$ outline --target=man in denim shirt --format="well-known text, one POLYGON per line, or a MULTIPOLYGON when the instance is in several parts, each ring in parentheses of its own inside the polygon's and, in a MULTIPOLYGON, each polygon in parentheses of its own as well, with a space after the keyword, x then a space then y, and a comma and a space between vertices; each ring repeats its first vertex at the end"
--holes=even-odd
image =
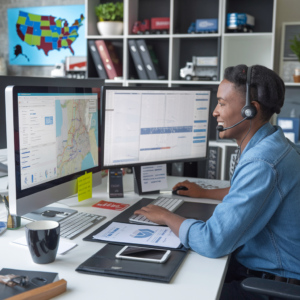
MULTIPOLYGON (((219 133, 221 138, 236 139, 241 155, 231 180, 231 187, 226 189, 205 190, 193 183, 187 181, 179 183, 174 187, 183 186, 188 187, 187 191, 180 190, 178 194, 193 197, 223 200, 216 208, 212 217, 206 222, 190 219, 185 219, 162 208, 151 205, 141 209, 135 213, 144 215, 151 221, 169 226, 179 237, 184 246, 192 249, 202 255, 213 258, 219 257, 233 253, 230 265, 220 299, 267 299, 260 296, 245 292, 241 288, 239 282, 249 275, 284 281, 289 278, 291 283, 300 284, 300 152, 295 145, 286 139, 280 127, 273 126, 268 122, 274 113, 279 113, 284 101, 285 85, 276 73, 262 66, 254 65, 251 74, 250 95, 251 103, 256 109, 257 113, 253 119, 246 120, 233 128, 219 133)), ((217 118, 218 126, 229 127, 242 120, 241 111, 245 104, 247 66, 242 65, 225 69, 224 79, 220 85, 218 91, 218 103, 212 115, 217 118)))

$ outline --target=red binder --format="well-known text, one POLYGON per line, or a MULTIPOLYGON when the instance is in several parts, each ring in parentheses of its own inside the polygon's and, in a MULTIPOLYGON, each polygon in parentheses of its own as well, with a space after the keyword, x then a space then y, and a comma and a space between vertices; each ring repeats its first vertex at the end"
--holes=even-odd
POLYGON ((96 40, 95 43, 100 56, 109 79, 113 79, 116 77, 121 77, 122 75, 122 64, 116 53, 116 51, 114 47, 110 41, 98 40, 96 40))

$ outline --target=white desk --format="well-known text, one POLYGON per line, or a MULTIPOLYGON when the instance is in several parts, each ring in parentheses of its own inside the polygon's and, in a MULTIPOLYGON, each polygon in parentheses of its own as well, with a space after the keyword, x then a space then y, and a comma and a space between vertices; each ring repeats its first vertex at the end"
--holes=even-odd
MULTIPOLYGON (((189 251, 187 256, 169 284, 157 283, 127 279, 120 279, 101 276, 86 275, 75 272, 76 267, 95 253, 102 248, 105 244, 101 243, 87 242, 82 241, 83 238, 114 217, 119 213, 115 211, 100 209, 91 206, 101 200, 113 201, 123 203, 133 204, 143 197, 133 194, 133 176, 128 174, 124 176, 124 187, 125 193, 124 198, 118 198, 110 199, 106 191, 106 185, 107 181, 105 177, 101 186, 96 187, 93 191, 93 198, 79 203, 76 198, 70 198, 59 202, 80 211, 102 215, 107 217, 104 221, 82 234, 73 241, 79 245, 61 257, 58 255, 54 263, 43 265, 34 264, 27 248, 10 243, 14 240, 24 235, 24 224, 27 222, 22 219, 22 228, 15 230, 7 230, 4 234, 0 236, 0 268, 10 268, 28 270, 55 272, 59 272, 59 278, 67 280, 67 292, 54 299, 108 299, 112 300, 131 299, 145 300, 162 299, 176 299, 181 300, 186 298, 195 299, 218 299, 222 286, 224 277, 226 273, 228 260, 228 256, 217 259, 210 259, 202 256, 194 252, 189 251)), ((169 189, 176 183, 183 180, 183 178, 177 177, 168 177, 169 189)), ((219 203, 214 200, 194 199, 185 198, 186 200, 210 203, 219 203)), ((156 195, 147 198, 156 198, 156 195)))

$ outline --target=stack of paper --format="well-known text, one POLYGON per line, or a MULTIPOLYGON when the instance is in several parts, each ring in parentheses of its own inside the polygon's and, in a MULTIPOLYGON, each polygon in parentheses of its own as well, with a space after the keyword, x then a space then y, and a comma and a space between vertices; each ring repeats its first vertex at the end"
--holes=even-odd
POLYGON ((173 233, 169 227, 159 226, 138 225, 134 224, 127 224, 123 223, 113 222, 105 229, 94 236, 93 237, 94 239, 98 239, 103 241, 125 243, 130 244, 137 244, 170 248, 178 248, 181 243, 179 238, 173 233))

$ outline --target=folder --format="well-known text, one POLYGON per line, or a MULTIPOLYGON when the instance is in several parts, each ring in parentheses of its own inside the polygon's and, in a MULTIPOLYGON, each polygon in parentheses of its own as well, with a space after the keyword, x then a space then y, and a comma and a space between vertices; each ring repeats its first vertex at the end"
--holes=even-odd
POLYGON ((169 283, 184 259, 187 254, 187 252, 173 250, 168 260, 164 264, 139 261, 120 259, 115 258, 115 256, 123 247, 123 245, 108 244, 84 262, 77 267, 76 271, 81 273, 111 277, 123 278, 148 281, 165 283, 169 283))
POLYGON ((108 78, 103 64, 99 54, 94 40, 89 40, 88 43, 90 52, 92 56, 99 78, 103 79, 107 79, 108 78))
POLYGON ((135 40, 128 40, 129 49, 133 60, 136 68, 137 73, 139 77, 139 79, 143 80, 147 80, 148 78, 145 68, 145 67, 139 52, 138 47, 135 40))

